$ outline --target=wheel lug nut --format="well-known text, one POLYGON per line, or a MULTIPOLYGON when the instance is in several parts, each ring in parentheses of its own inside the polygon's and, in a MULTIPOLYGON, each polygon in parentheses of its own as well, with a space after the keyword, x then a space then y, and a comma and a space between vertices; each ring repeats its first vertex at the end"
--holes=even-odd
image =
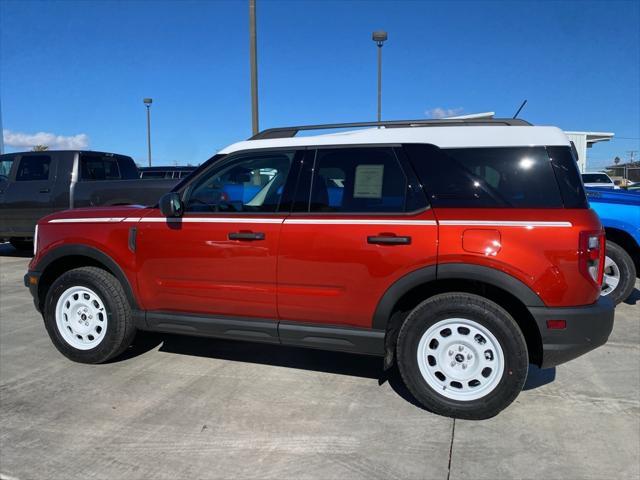
POLYGON ((474 357, 470 354, 468 354, 467 357, 468 360, 470 360, 474 357))
POLYGON ((455 367, 456 363, 454 360, 452 363, 451 361, 451 367, 455 367))
POLYGON ((463 363, 462 365, 462 369, 466 369, 467 367, 467 365, 463 363))
POLYGON ((461 345, 458 347, 459 352, 460 351, 462 351, 464 347, 461 345))
POLYGON ((449 350, 448 353, 449 356, 452 356, 454 352, 451 350, 449 350))

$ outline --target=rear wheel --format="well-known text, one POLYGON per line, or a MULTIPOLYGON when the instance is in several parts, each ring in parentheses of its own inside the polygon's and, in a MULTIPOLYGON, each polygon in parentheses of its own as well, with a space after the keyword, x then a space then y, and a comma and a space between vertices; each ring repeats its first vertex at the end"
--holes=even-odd
POLYGON ((104 270, 94 267, 83 267, 67 271, 55 281, 47 293, 44 311, 44 322, 50 337, 58 350, 72 360, 84 363, 101 363, 119 355, 129 346, 135 333, 131 316, 131 310, 123 288, 115 277, 104 270))
POLYGON ((525 339, 514 319, 500 306, 480 296, 463 293, 447 293, 434 296, 417 306, 409 315, 402 326, 397 343, 398 364, 403 380, 416 399, 433 412, 452 417, 470 419, 482 419, 492 417, 508 406, 518 395, 525 383, 528 366, 528 354, 525 339))
POLYGON ((606 252, 604 268, 604 274, 601 295, 610 297, 616 305, 620 303, 629 297, 635 285, 636 269, 633 260, 627 252, 619 245, 611 241, 607 240, 606 245, 606 252))

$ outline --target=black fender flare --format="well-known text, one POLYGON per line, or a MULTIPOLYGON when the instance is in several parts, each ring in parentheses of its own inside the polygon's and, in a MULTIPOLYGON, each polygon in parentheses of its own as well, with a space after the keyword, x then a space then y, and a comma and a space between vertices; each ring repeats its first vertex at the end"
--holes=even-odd
POLYGON ((504 290, 514 296, 527 307, 543 307, 544 303, 534 291, 520 280, 505 272, 492 268, 480 265, 460 263, 449 263, 445 264, 432 265, 415 270, 401 277, 388 288, 379 301, 373 316, 372 328, 378 330, 386 330, 393 308, 399 299, 414 288, 420 285, 440 280, 468 280, 481 282, 504 290))
POLYGON ((55 248, 44 256, 34 267, 33 272, 39 274, 40 278, 49 266, 54 262, 64 257, 75 256, 80 256, 87 257, 105 266, 118 280, 122 286, 132 308, 138 310, 138 304, 133 292, 130 282, 119 265, 108 255, 97 248, 81 244, 67 244, 55 248))

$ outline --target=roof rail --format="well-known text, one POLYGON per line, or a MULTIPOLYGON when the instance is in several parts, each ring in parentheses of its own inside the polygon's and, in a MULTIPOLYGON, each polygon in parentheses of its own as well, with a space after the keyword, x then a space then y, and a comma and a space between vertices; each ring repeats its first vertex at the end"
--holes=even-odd
POLYGON ((413 127, 459 126, 532 126, 529 122, 521 119, 503 118, 483 118, 455 119, 435 119, 405 120, 370 122, 364 122, 295 126, 274 128, 263 130, 248 139, 251 140, 285 138, 295 137, 298 132, 305 130, 318 130, 351 128, 368 127, 383 127, 390 128, 413 127))

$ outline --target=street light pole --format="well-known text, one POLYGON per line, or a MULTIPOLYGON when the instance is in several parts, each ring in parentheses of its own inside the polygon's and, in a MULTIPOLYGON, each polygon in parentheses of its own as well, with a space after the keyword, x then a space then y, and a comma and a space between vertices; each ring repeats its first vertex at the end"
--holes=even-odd
POLYGON ((152 164, 151 155, 151 145, 150 122, 150 107, 152 103, 152 98, 144 98, 143 101, 146 107, 147 111, 147 133, 148 155, 148 162, 150 168, 152 164))
POLYGON ((253 135, 257 134, 259 130, 258 103, 258 81, 257 58, 257 46, 256 23, 256 5, 255 0, 249 0, 249 12, 250 34, 250 64, 251 86, 252 119, 252 129, 253 135))
POLYGON ((375 31, 372 35, 372 39, 376 42, 378 49, 378 79, 377 102, 377 121, 380 122, 381 120, 381 95, 382 73, 382 48, 383 44, 388 38, 387 32, 383 31, 375 31))

